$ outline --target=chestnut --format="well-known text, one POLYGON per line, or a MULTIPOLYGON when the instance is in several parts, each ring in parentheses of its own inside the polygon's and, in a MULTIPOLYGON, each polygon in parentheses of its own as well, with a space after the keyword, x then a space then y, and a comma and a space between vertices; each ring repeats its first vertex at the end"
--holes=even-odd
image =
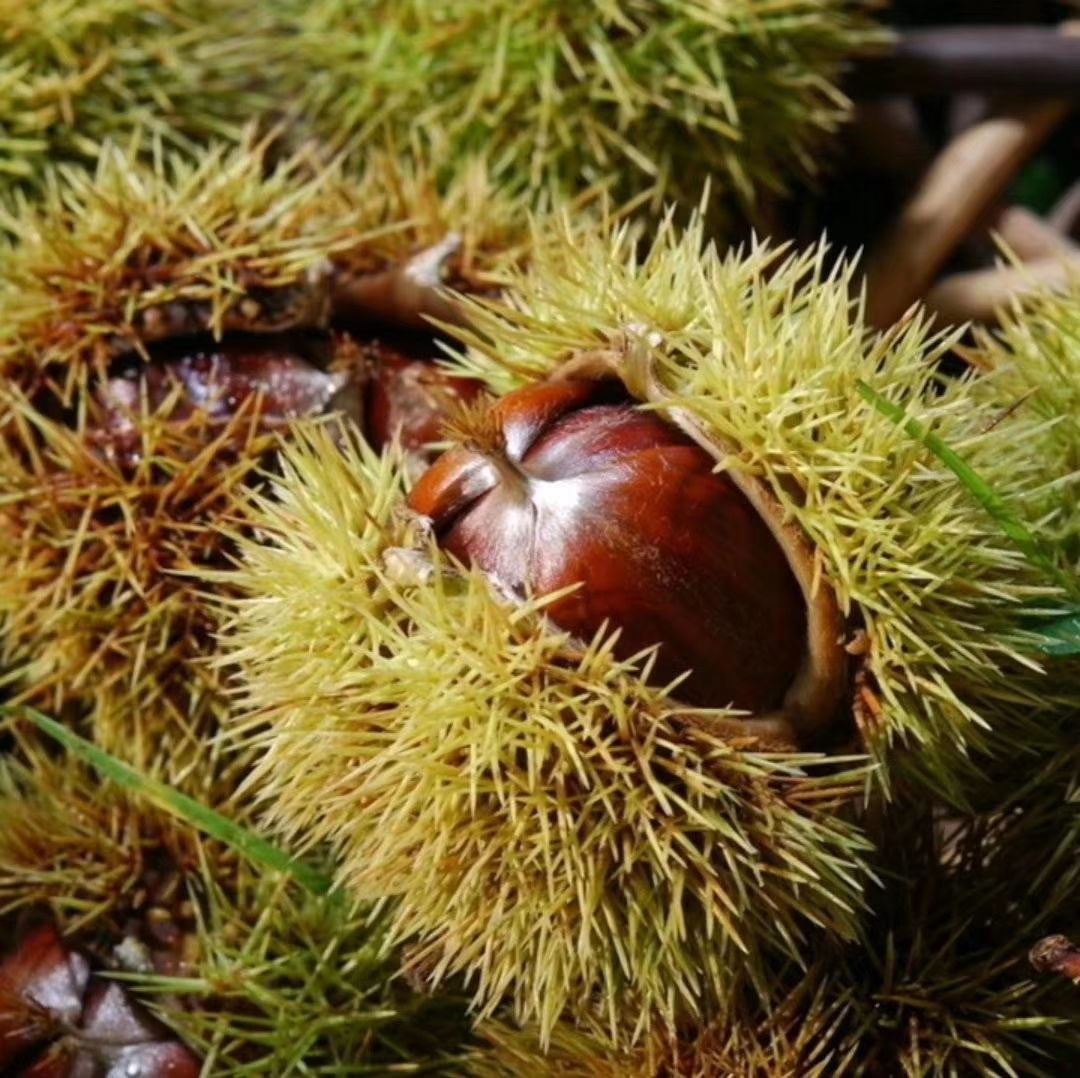
POLYGON ((93 976, 85 956, 69 948, 51 923, 21 934, 17 948, 0 963, 0 1065, 6 1073, 72 1078, 89 1074, 128 1074, 156 1078, 195 1078, 201 1071, 200 1061, 171 1031, 152 1016, 122 985, 93 976))
POLYGON ((126 413, 138 413, 140 406, 139 374, 145 383, 147 403, 152 412, 163 406, 177 388, 181 393, 171 413, 173 418, 183 418, 199 407, 212 419, 226 419, 255 394, 262 397, 261 414, 269 421, 293 419, 322 411, 345 382, 344 376, 328 373, 311 364, 295 347, 261 341, 248 346, 227 341, 183 351, 178 357, 149 363, 144 369, 106 380, 97 392, 112 425, 123 425, 126 413))
POLYGON ((649 680, 663 686, 684 675, 674 692, 677 698, 696 707, 732 708, 760 715, 779 710, 799 675, 807 648, 807 606, 782 545, 749 499, 702 446, 657 413, 641 409, 612 381, 567 378, 526 386, 466 420, 462 444, 445 454, 422 476, 410 495, 410 508, 431 520, 439 545, 466 565, 478 567, 516 595, 548 595, 579 585, 545 607, 552 622, 585 641, 605 627, 619 630, 615 653, 626 658, 659 644, 649 680))
POLYGON ((482 392, 481 383, 477 380, 451 375, 438 365, 430 342, 426 352, 376 338, 362 348, 370 359, 370 372, 367 383, 362 428, 366 439, 373 447, 380 450, 395 439, 409 452, 424 457, 431 445, 441 439, 444 422, 462 405, 475 401, 482 392))
POLYGON ((200 417, 212 426, 227 424, 240 410, 250 409, 262 430, 270 430, 288 422, 338 408, 357 416, 359 408, 349 400, 353 389, 348 374, 323 370, 304 354, 311 342, 287 335, 272 335, 247 341, 204 342, 173 348, 151 347, 150 361, 103 380, 96 388, 95 440, 109 456, 133 465, 141 458, 141 428, 144 414, 164 414, 173 424, 200 417))

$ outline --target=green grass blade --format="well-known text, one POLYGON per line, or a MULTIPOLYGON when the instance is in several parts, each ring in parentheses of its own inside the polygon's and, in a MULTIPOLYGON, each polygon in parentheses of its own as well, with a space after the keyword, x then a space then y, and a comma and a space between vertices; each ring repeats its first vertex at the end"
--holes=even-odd
POLYGON ((1058 585, 1069 591, 1075 591, 1076 586, 1052 561, 1037 538, 1011 510, 985 479, 981 476, 954 450, 901 407, 882 396, 861 379, 857 384, 858 391, 867 402, 927 448, 955 475, 971 494, 993 518, 1006 536, 1012 541, 1028 560, 1058 585))
POLYGON ((12 707, 0 705, 0 714, 20 714, 28 718, 40 729, 113 782, 144 797, 161 809, 184 820, 211 837, 227 844, 251 860, 272 870, 290 874, 309 891, 319 895, 326 894, 332 886, 331 879, 300 860, 292 857, 264 839, 190 797, 159 781, 147 777, 49 717, 27 706, 12 707))

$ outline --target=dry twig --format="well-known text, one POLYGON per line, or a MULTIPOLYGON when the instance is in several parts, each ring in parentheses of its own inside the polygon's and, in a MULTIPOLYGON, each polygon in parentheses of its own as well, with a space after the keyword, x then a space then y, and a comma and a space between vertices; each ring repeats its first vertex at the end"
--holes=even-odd
POLYGON ((1015 106, 961 133, 943 149, 892 227, 881 237, 870 257, 866 273, 869 319, 880 328, 890 325, 925 293, 939 270, 1015 174, 1018 168, 1040 145, 1070 109, 1064 100, 1015 106))

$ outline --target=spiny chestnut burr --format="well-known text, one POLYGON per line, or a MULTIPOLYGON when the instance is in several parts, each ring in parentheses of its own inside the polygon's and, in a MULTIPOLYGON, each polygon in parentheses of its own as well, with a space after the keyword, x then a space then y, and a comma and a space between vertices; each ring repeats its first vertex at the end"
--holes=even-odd
POLYGON ((679 202, 688 207, 700 202, 702 176, 713 177, 713 195, 746 197, 785 188, 784 179, 816 169, 821 146, 850 108, 834 86, 849 58, 876 38, 869 16, 879 5, 870 0, 816 0, 811 4, 773 3, 768 0, 727 0, 693 4, 677 0, 637 0, 630 4, 550 0, 533 5, 510 0, 457 0, 452 6, 421 0, 368 0, 361 20, 342 0, 311 0, 299 7, 282 78, 300 114, 335 145, 347 134, 352 144, 409 146, 429 142, 454 162, 482 150, 514 187, 524 185, 538 202, 557 190, 571 197, 593 187, 610 192, 616 203, 632 198, 652 213, 679 202), (428 78, 417 78, 418 54, 428 78), (509 40, 503 27, 513 22, 514 32, 509 40))
POLYGON ((804 662, 807 632, 806 604, 784 551, 756 509, 730 477, 717 472, 714 458, 673 424, 634 405, 616 383, 572 378, 536 384, 513 392, 474 418, 462 444, 441 457, 416 485, 409 499, 412 509, 431 519, 440 545, 465 564, 478 567, 516 594, 546 595, 580 584, 545 608, 553 623, 586 641, 604 627, 620 630, 615 653, 626 658, 660 644, 650 680, 662 686, 687 673, 674 692, 678 699, 695 706, 740 709, 759 716, 780 709, 804 662))
POLYGON ((445 406, 433 387, 441 374, 431 318, 451 322, 458 307, 441 293, 444 283, 465 284, 488 256, 436 220, 415 231, 399 184, 390 203, 379 193, 391 179, 375 173, 358 188, 327 173, 319 190, 307 190, 288 166, 268 170, 258 154, 240 149, 236 158, 215 155, 196 166, 149 172, 125 158, 106 156, 97 179, 87 178, 27 219, 0 276, 0 308, 7 300, 4 341, 0 346, 0 485, 5 593, 0 599, 0 661, 24 694, 50 712, 85 713, 101 746, 118 753, 156 751, 163 737, 176 737, 167 758, 191 777, 190 758, 227 709, 218 674, 194 663, 211 651, 214 614, 186 575, 192 568, 220 568, 226 559, 237 493, 252 484, 305 419, 344 414, 362 428, 367 395, 386 397, 378 443, 398 434, 411 464, 422 470, 432 419, 423 412, 445 406), (420 371, 412 380, 433 391, 405 396, 374 348, 380 339, 409 335, 420 371), (64 253, 95 286, 92 299, 54 267, 55 250, 40 237, 65 236, 64 253), (118 270, 108 205, 123 207, 125 260, 118 270))

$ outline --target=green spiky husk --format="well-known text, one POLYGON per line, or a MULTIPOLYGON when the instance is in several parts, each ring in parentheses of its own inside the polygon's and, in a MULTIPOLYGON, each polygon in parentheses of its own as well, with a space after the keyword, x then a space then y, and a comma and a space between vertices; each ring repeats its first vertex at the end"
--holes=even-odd
POLYGON ((238 489, 251 480, 277 442, 248 406, 226 424, 212 422, 201 412, 179 421, 167 406, 138 414, 137 462, 115 458, 96 436, 92 388, 118 357, 147 358, 155 341, 176 333, 218 338, 231 331, 323 330, 330 316, 332 275, 392 267, 455 230, 462 239, 447 268, 454 281, 485 288, 501 260, 521 253, 516 203, 499 197, 480 167, 463 167, 454 182, 438 186, 426 172, 374 155, 365 173, 352 180, 301 155, 269 168, 263 144, 212 150, 196 165, 176 157, 152 166, 116 149, 104 152, 95 175, 69 171, 41 205, 11 223, 17 237, 0 273, 0 484, 0 568, 6 584, 0 597, 0 652, 8 681, 22 697, 73 720, 87 711, 94 736, 106 748, 141 764, 164 743, 175 751, 175 779, 226 708, 218 674, 200 661, 211 651, 209 610, 190 571, 220 566, 228 545, 221 532, 238 489))
POLYGON ((199 957, 189 976, 178 981, 152 977, 135 981, 143 991, 172 997, 157 1008, 159 1015, 210 1063, 213 1073, 275 1076, 298 1072, 316 1075, 365 1074, 462 1073, 464 1062, 480 1054, 472 1036, 465 997, 449 992, 412 991, 399 971, 400 954, 389 941, 386 910, 344 900, 341 895, 319 898, 299 892, 294 883, 276 877, 249 882, 237 897, 213 896, 201 927, 199 957))
POLYGON ((589 185, 609 185, 620 199, 648 195, 654 208, 674 198, 696 206, 707 176, 721 198, 734 195, 751 205, 759 195, 784 190, 790 177, 814 174, 821 160, 823 145, 847 115, 848 103, 836 85, 846 60, 883 39, 870 18, 877 0, 742 0, 689 4, 668 0, 637 0, 630 4, 529 0, 525 3, 456 3, 319 0, 299 6, 290 47, 311 60, 293 68, 301 114, 325 135, 351 146, 386 140, 437 146, 451 158, 462 153, 484 153, 493 166, 539 190, 578 191, 589 185))
POLYGON ((898 790, 896 810, 882 818, 875 837, 879 851, 874 865, 885 884, 873 901, 873 913, 858 944, 826 958, 813 979, 833 1016, 816 1045, 835 1062, 825 1073, 852 1074, 879 1071, 911 1078, 975 1073, 997 1075, 1052 1075, 1066 1071, 1080 1058, 1080 1000, 1070 984, 1036 976, 1027 963, 1028 948, 1055 923, 1070 932, 1076 923, 1075 876, 1071 855, 1047 856, 1051 846, 1076 848, 1075 770, 1076 750, 1051 760, 1026 781, 1000 784, 1003 795, 993 811, 977 815, 955 815, 925 803, 918 790, 898 790))
POLYGON ((1068 1071, 1080 1057, 1080 1000, 1071 984, 1034 976, 1027 963, 1027 948, 1047 931, 1076 932, 1077 755, 1074 748, 1015 786, 991 814, 947 817, 916 797, 902 796, 903 808, 878 820, 873 866, 883 884, 870 892, 871 915, 855 943, 823 946, 810 969, 775 968, 776 1002, 768 1008, 742 998, 709 1028, 617 1055, 598 1032, 560 1023, 546 1048, 537 1031, 488 1022, 478 1030, 491 1048, 473 1063, 471 1072, 486 1078, 525 1074, 546 1078, 582 1078, 605 1074, 652 1078, 673 1073, 700 1078, 774 1078, 778 1075, 818 1078, 872 1074, 942 1078, 970 1074, 1048 1077, 1068 1071))
MULTIPOLYGON (((399 960, 387 937, 385 911, 332 896, 311 896, 291 880, 259 868, 134 794, 102 780, 69 756, 55 757, 17 728, 14 753, 0 758, 0 927, 5 945, 17 944, 21 919, 49 915, 69 944, 128 986, 204 1058, 207 1073, 275 1076, 299 1070, 312 1074, 429 1072, 454 1071, 473 1053, 463 998, 415 993, 398 974, 399 960), (164 921, 175 937, 156 935, 164 921)), ((207 751, 198 764, 205 802, 225 805, 232 819, 250 824, 250 812, 231 793, 235 783, 230 756, 207 751)))
POLYGON ((481 574, 458 576, 435 548, 422 544, 410 557, 432 560, 423 582, 401 581, 385 559, 416 539, 398 516, 405 481, 398 462, 351 443, 338 453, 324 431, 316 430, 286 448, 272 494, 253 499, 252 524, 260 539, 240 541, 241 569, 227 578, 239 592, 224 639, 226 661, 240 670, 256 762, 251 781, 275 822, 299 841, 330 842, 341 858, 341 883, 361 896, 399 895, 393 927, 396 938, 418 937, 410 960, 435 982, 454 972, 469 977, 480 1014, 491 1014, 506 994, 518 1018, 537 1020, 545 1036, 568 1005, 625 1041, 715 1010, 740 983, 768 993, 760 978, 767 955, 777 950, 795 958, 820 935, 852 933, 861 901, 863 843, 836 810, 864 780, 857 770, 810 755, 772 754, 724 740, 641 680, 636 664, 614 660, 609 639, 579 646, 541 621, 542 603, 517 609, 496 596, 481 574))
POLYGON ((868 384, 958 451, 1035 531, 1045 535, 1050 558, 1063 581, 1076 578, 1067 547, 1049 540, 1068 519, 1077 489, 1068 451, 1041 452, 1048 439, 1077 451, 1059 375, 1028 369, 1027 382, 1046 387, 1038 406, 1018 395, 1014 377, 942 379, 936 370, 952 339, 931 333, 918 315, 884 335, 871 336, 854 293, 850 265, 826 271, 823 247, 795 257, 762 246, 722 257, 703 241, 700 225, 681 233, 665 226, 640 258, 628 232, 544 247, 528 271, 510 283, 508 304, 470 303, 471 349, 461 365, 500 392, 548 374, 579 352, 610 352, 634 394, 647 369, 657 386, 649 407, 689 416, 704 433, 735 449, 722 466, 760 477, 815 547, 823 577, 833 588, 851 632, 865 630, 870 648, 862 667, 869 678, 854 714, 864 741, 879 760, 916 771, 934 792, 962 803, 965 782, 978 777, 967 763, 970 753, 1036 752, 1053 743, 1039 733, 1077 703, 1080 677, 1076 662, 1060 662, 1049 679, 1026 615, 1037 609, 1060 609, 1073 594, 1031 564, 958 480, 920 442, 862 400, 858 384, 868 384))
POLYGON ((468 1073, 476 1078, 510 1078, 527 1073, 532 1078, 658 1078, 672 1074, 695 1078, 769 1078, 801 1076, 819 1078, 834 1072, 826 1069, 833 1055, 819 1040, 828 1030, 828 1009, 816 1000, 801 1010, 803 991, 778 1004, 775 1015, 765 1022, 751 1009, 729 1007, 726 1018, 710 1027, 683 1037, 660 1036, 636 1050, 615 1050, 600 1031, 588 1031, 564 1021, 555 1027, 546 1045, 535 1028, 518 1029, 504 1023, 486 1022, 477 1029, 487 1049, 470 1062, 468 1073))
MULTIPOLYGON (((361 894, 401 894, 396 932, 421 936, 420 962, 469 975, 483 1014, 506 992, 519 1020, 536 1020, 542 1042, 567 1004, 624 1045, 718 1013, 744 992, 768 998, 778 952, 798 963, 812 942, 790 900, 833 941, 859 923, 838 909, 857 903, 863 842, 836 811, 854 776, 839 775, 808 818, 819 779, 791 776, 797 801, 775 800, 784 760, 686 723, 673 699, 643 685, 634 663, 615 663, 601 640, 575 646, 536 620, 539 607, 510 607, 476 576, 457 577, 420 541, 431 575, 386 549, 418 542, 394 517, 404 481, 390 461, 374 462, 353 446, 343 460, 317 442, 292 449, 274 496, 255 502, 257 542, 245 542, 226 652, 239 668, 260 757, 258 780, 273 819, 290 834, 337 845, 344 880, 361 894), (803 877, 743 886, 789 852, 803 877), (681 783, 692 766, 694 798, 667 805, 663 797, 676 760, 681 783)), ((826 274, 823 249, 793 259, 763 248, 723 258, 703 244, 700 224, 684 234, 663 226, 651 250, 639 255, 627 232, 536 249, 506 302, 470 302, 471 349, 461 366, 500 391, 550 373, 582 352, 606 354, 634 390, 654 379, 651 407, 692 416, 700 429, 739 449, 723 463, 760 477, 817 548, 821 578, 835 589, 853 643, 868 641, 845 722, 877 756, 876 778, 905 809, 933 794, 959 805, 982 798, 990 761, 1034 761, 1057 746, 1079 699, 1076 663, 1064 662, 1047 678, 1029 618, 1033 610, 1060 607, 1068 594, 1027 560, 965 488, 923 445, 864 401, 858 387, 866 381, 961 452, 1035 528, 1060 506, 1071 478, 1056 457, 1031 451, 1055 435, 1061 418, 1018 406, 1009 388, 987 376, 943 382, 936 365, 950 344, 915 318, 883 337, 868 333, 845 266, 826 274)), ((1063 550, 1051 554, 1063 579, 1070 568, 1063 550)))
MULTIPOLYGON (((885 580, 911 603, 897 662, 869 661, 890 722, 887 672, 911 677, 920 723, 940 713, 951 694, 979 725, 960 736, 975 765, 924 731, 914 758, 890 733, 877 747, 895 779, 891 806, 876 829, 874 870, 886 886, 871 893, 866 933, 795 983, 803 1002, 786 1028, 776 1027, 788 1002, 763 1018, 737 1012, 697 1043, 676 1048, 682 1074, 855 1074, 1054 1074, 1080 1056, 1079 1014, 1072 986, 1032 978, 1026 951, 1044 933, 1076 933, 1077 829, 1074 740, 1080 681, 1075 658, 1043 659, 1023 636, 1031 622, 1025 609, 1060 609, 1070 580, 1078 580, 1080 368, 1076 295, 1042 296, 1015 310, 1001 333, 980 342, 977 376, 938 387, 933 372, 935 354, 916 325, 896 332, 889 357, 868 343, 848 371, 840 334, 859 325, 844 288, 816 282, 810 262, 762 278, 710 260, 704 289, 719 300, 715 317, 695 309, 692 282, 679 273, 668 248, 645 259, 654 276, 648 289, 605 262, 604 289, 595 289, 600 260, 571 254, 562 277, 539 264, 515 315, 473 319, 489 335, 468 361, 503 389, 554 368, 583 334, 593 348, 633 325, 640 334, 655 330, 682 356, 658 362, 671 401, 750 449, 744 457, 776 482, 793 473, 814 498, 793 508, 808 531, 861 569, 844 577, 862 588, 893 561, 885 580), (897 429, 869 430, 848 381, 854 375, 881 389, 893 383, 893 399, 939 431, 1030 524, 1067 587, 1055 597, 961 486, 927 454, 902 484, 896 462, 919 448, 897 429), (1051 670, 1020 674, 1008 658, 972 671, 969 633, 986 634, 1051 670), (882 490, 865 508, 898 517, 891 531, 892 558, 867 558, 874 521, 851 527, 874 485, 882 490), (980 807, 980 815, 961 816, 926 806, 926 790, 980 807), (929 628, 941 663, 930 677, 904 656, 925 653, 929 628), (926 556, 955 529, 952 573, 926 556), (812 316, 811 300, 791 287, 800 278, 834 300, 812 316), (990 574, 966 558, 987 553, 990 543, 1001 568, 990 574), (680 310, 658 300, 659 289, 688 300, 680 310), (955 592, 941 609, 932 608, 943 587, 955 592), (862 472, 856 485, 844 477, 845 463, 862 472), (955 650, 941 656, 942 641, 951 633, 955 650), (841 369, 824 372, 815 352, 841 369), (844 508, 843 531, 828 515, 844 508), (904 336, 917 346, 903 362, 904 336), (583 310, 609 320, 601 330, 583 310), (722 285, 742 278, 734 296, 722 285), (856 450, 844 462, 843 438, 856 450), (801 384, 790 374, 806 364, 801 384), (934 535, 936 520, 951 531, 934 535)), ((557 1073, 591 1073, 607 1052, 575 1036, 557 1073)), ((865 600, 858 602, 875 645, 890 607, 865 600)), ((526 1053, 527 1034, 518 1034, 513 1051, 526 1053)), ((654 1060, 637 1061, 643 1073, 657 1073, 654 1060)))
POLYGON ((214 137, 237 137, 245 124, 271 107, 272 100, 264 79, 264 64, 273 54, 273 22, 262 9, 239 3, 199 0, 5 0, 0 6, 0 194, 18 191, 39 195, 48 182, 49 168, 63 162, 91 164, 105 138, 150 153, 155 142, 190 153, 214 137))
POLYGON ((188 575, 199 566, 222 565, 228 545, 217 528, 235 516, 232 507, 240 487, 251 479, 277 440, 260 430, 256 413, 249 407, 224 427, 210 423, 202 413, 176 423, 165 410, 142 419, 140 435, 141 458, 133 469, 101 455, 93 439, 39 414, 26 399, 4 395, 8 424, 0 430, 20 437, 0 440, 0 517, 6 528, 0 551, 6 579, 0 606, 0 642, 14 693, 71 722, 87 722, 100 746, 142 766, 166 751, 172 781, 198 779, 190 768, 228 708, 220 675, 202 661, 212 649, 212 621, 198 584, 188 575))
POLYGON ((1025 407, 1047 420, 1047 430, 1037 452, 1057 467, 1064 478, 1040 523, 1047 540, 1064 554, 1067 566, 1080 578, 1080 482, 1076 478, 1080 471, 1080 283, 1075 282, 1062 293, 1042 292, 1021 300, 1005 315, 1000 331, 982 333, 972 359, 987 372, 987 382, 999 397, 1023 402, 1025 407))
MULTIPOLYGON (((187 884, 212 860, 224 883, 236 879, 237 855, 202 840, 194 831, 101 779, 69 756, 56 756, 26 731, 9 721, 4 724, 6 734, 15 736, 12 750, 0 757, 0 918, 31 911, 48 911, 65 936, 75 937, 94 953, 105 958, 124 937, 129 919, 146 911, 145 875, 149 872, 176 873, 179 886, 173 889, 180 903, 187 884)), ((208 750, 201 759, 200 785, 203 796, 216 796, 216 780, 225 772, 208 750)))

